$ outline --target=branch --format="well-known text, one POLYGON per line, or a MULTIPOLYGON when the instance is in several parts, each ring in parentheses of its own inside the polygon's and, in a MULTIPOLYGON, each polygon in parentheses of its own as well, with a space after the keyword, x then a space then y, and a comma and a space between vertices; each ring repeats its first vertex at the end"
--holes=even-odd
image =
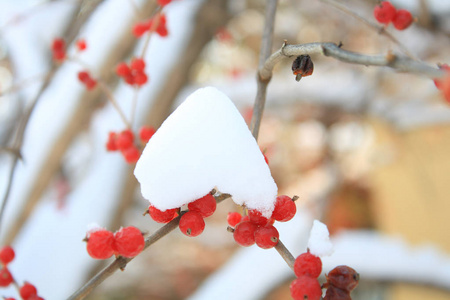
POLYGON ((295 259, 294 257, 281 241, 282 240, 278 240, 278 244, 274 247, 292 270, 294 270, 295 259))
POLYGON ((445 72, 436 67, 432 67, 425 63, 402 56, 398 56, 391 53, 384 55, 366 55, 342 49, 334 43, 313 43, 293 45, 287 45, 285 41, 282 47, 270 56, 266 61, 259 73, 261 80, 270 80, 274 66, 282 60, 289 57, 307 54, 320 54, 331 57, 344 62, 369 66, 384 66, 392 68, 400 72, 405 72, 425 76, 431 78, 440 78, 445 76, 445 72))

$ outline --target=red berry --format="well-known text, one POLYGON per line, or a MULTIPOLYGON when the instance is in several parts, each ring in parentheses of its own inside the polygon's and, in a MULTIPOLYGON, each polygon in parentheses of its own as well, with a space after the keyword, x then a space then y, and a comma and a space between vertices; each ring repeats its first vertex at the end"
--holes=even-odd
POLYGON ((319 283, 317 279, 307 276, 302 276, 294 280, 290 285, 290 289, 291 295, 294 300, 321 300, 322 291, 319 283))
POLYGON ((134 257, 140 253, 144 249, 145 245, 145 241, 143 236, 141 232, 138 228, 131 226, 122 228, 114 234, 115 244, 115 248, 118 254, 124 257, 130 258, 134 257))
POLYGON ((22 298, 28 300, 30 297, 38 295, 37 294, 37 290, 35 286, 27 282, 25 282, 23 286, 19 289, 19 293, 22 298))
POLYGON ((157 0, 157 1, 160 6, 164 6, 170 3, 172 0, 157 0))
POLYGON ((379 5, 375 6, 374 11, 373 11, 375 19, 379 22, 385 24, 389 24, 394 18, 396 14, 396 8, 388 1, 384 1, 379 4, 379 5))
POLYGON ((442 89, 444 80, 450 76, 450 66, 447 64, 442 64, 444 65, 439 65, 439 69, 442 69, 446 71, 447 73, 447 74, 446 78, 436 79, 434 79, 434 82, 437 88, 441 90, 442 89))
POLYGON ((291 220, 294 216, 296 212, 296 207, 295 203, 290 197, 283 195, 282 196, 278 196, 275 203, 275 207, 271 217, 272 218, 276 220, 281 222, 285 222, 291 220))
POLYGON ((264 154, 263 154, 266 164, 270 165, 269 164, 269 161, 266 155, 264 154))
POLYGON ((350 292, 345 290, 342 290, 333 286, 329 286, 326 291, 326 294, 323 300, 352 300, 350 294, 350 292))
POLYGON ((149 24, 143 23, 138 23, 134 25, 133 29, 133 33, 135 36, 139 38, 140 37, 147 31, 150 29, 148 25, 149 24))
POLYGON ((127 76, 131 74, 131 70, 129 66, 124 62, 120 62, 116 67, 116 74, 119 76, 123 77, 127 76))
POLYGON ((176 208, 163 211, 162 211, 151 205, 150 205, 148 209, 148 212, 151 218, 155 221, 159 223, 167 223, 174 219, 177 215, 177 210, 176 208))
POLYGON ((327 281, 326 286, 333 286, 339 289, 351 292, 358 284, 359 280, 359 274, 353 269, 345 265, 341 265, 336 267, 332 270, 326 275, 327 281))
POLYGON ((4 247, 0 249, 0 260, 3 265, 7 265, 9 263, 14 259, 15 255, 15 253, 12 247, 8 246, 4 246, 4 247))
POLYGON ((139 135, 142 142, 147 143, 156 131, 153 127, 147 126, 142 126, 139 132, 139 135))
POLYGON ((117 151, 118 149, 116 143, 117 134, 114 132, 109 132, 108 141, 107 140, 106 147, 107 151, 117 151))
POLYGON ((141 58, 136 58, 131 61, 130 69, 138 71, 143 71, 145 68, 145 61, 141 58))
POLYGON ((52 46, 52 50, 55 52, 61 51, 65 52, 65 49, 66 45, 64 40, 60 38, 55 38, 53 41, 52 46))
POLYGON ((412 24, 413 20, 413 18, 411 14, 408 10, 402 9, 397 11, 394 18, 392 22, 393 22, 394 27, 398 30, 403 30, 407 28, 412 24))
POLYGON ((259 226, 263 226, 267 224, 269 220, 266 217, 262 216, 261 212, 257 210, 248 210, 248 215, 249 217, 251 222, 259 226))
POLYGON ((246 247, 253 245, 255 242, 255 232, 257 228, 257 225, 249 221, 245 221, 236 225, 235 230, 234 228, 233 236, 236 242, 240 245, 246 247))
POLYGON ((229 212, 227 217, 227 221, 228 223, 231 227, 235 227, 241 220, 242 219, 242 215, 240 213, 236 212, 229 212))
POLYGON ((126 162, 132 164, 132 163, 136 163, 139 159, 141 154, 139 150, 133 144, 132 146, 126 149, 121 151, 123 156, 124 156, 126 162))
POLYGON ((294 267, 294 271, 297 277, 303 276, 304 275, 309 276, 314 278, 318 278, 322 270, 322 262, 320 258, 308 252, 307 252, 298 256, 295 261, 294 267))
POLYGON ((87 242, 87 251, 90 256, 95 259, 106 259, 110 257, 114 254, 114 237, 113 233, 107 230, 103 229, 98 229, 98 230, 88 233, 87 242))
MULTIPOLYGON (((155 32, 159 34, 162 37, 164 37, 168 35, 168 31, 166 25, 167 20, 165 14, 161 14, 159 17, 158 22, 158 24, 155 30, 155 32)), ((148 23, 149 28, 152 28, 152 25, 154 20, 152 18, 148 23)))
POLYGON ((242 217, 241 222, 250 222, 250 219, 248 215, 242 217))
POLYGON ((90 77, 90 76, 88 72, 86 71, 80 71, 78 74, 78 78, 80 82, 84 83, 91 78, 90 77))
POLYGON ((134 85, 135 83, 135 77, 134 75, 130 73, 131 74, 126 75, 124 78, 125 82, 130 85, 134 85))
POLYGON ((195 211, 201 214, 202 217, 205 218, 210 216, 215 212, 216 208, 216 201, 214 197, 210 194, 208 194, 203 197, 196 200, 188 204, 188 207, 189 211, 195 211))
POLYGON ((263 249, 268 249, 273 247, 277 245, 278 244, 279 236, 278 230, 273 226, 271 225, 265 225, 267 226, 262 226, 257 228, 254 235, 255 237, 255 241, 258 246, 263 249))
POLYGON ((116 138, 116 144, 118 149, 123 151, 133 146, 134 139, 134 135, 132 131, 130 129, 126 129, 119 133, 117 137, 116 138))
POLYGON ((141 86, 148 82, 148 77, 145 73, 141 71, 138 71, 134 74, 133 79, 133 83, 139 86, 141 86))
POLYGON ((53 59, 57 61, 61 61, 65 59, 66 55, 65 51, 54 51, 53 54, 53 59))
POLYGON ((27 300, 44 300, 44 298, 37 296, 39 295, 36 295, 32 296, 26 299, 27 300))
POLYGON ((76 42, 76 46, 78 50, 79 51, 81 51, 79 52, 86 50, 87 46, 87 44, 85 40, 84 39, 80 39, 76 42))
POLYGON ((184 214, 180 217, 179 227, 182 233, 188 236, 193 237, 200 235, 203 231, 205 227, 205 223, 202 216, 199 212, 193 211, 189 211, 184 214))
POLYGON ((89 78, 85 83, 86 88, 87 90, 91 90, 95 88, 97 84, 97 81, 91 78, 89 78))
MULTIPOLYGON (((9 297, 8 298, 4 298, 4 300, 17 300, 15 298, 9 297)), ((29 300, 29 299, 28 298, 28 300, 29 300)))
POLYGON ((0 287, 6 287, 10 285, 13 281, 13 278, 11 274, 7 268, 4 268, 0 270, 0 287))

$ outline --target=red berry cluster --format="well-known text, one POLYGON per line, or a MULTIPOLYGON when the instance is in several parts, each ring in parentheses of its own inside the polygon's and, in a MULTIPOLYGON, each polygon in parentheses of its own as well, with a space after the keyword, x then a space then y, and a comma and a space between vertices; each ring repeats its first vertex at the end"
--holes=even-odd
MULTIPOLYGON (((134 25, 133 29, 133 33, 136 37, 140 37, 144 35, 144 34, 152 29, 154 23, 152 22, 157 22, 156 28, 154 28, 155 32, 161 36, 162 37, 166 37, 168 34, 167 25, 166 27, 167 21, 165 14, 158 14, 153 18, 146 21, 140 22, 134 25)), ((171 1, 160 1, 169 3, 171 1)))
POLYGON ((144 249, 145 243, 144 237, 139 229, 132 226, 122 228, 114 233, 105 229, 100 228, 87 233, 86 242, 87 240, 87 251, 90 256, 95 259, 105 259, 110 258, 113 254, 129 258, 134 257, 140 253, 144 249))
POLYGON ((347 266, 343 265, 342 266, 338 266, 329 272, 326 276, 327 282, 323 284, 323 288, 327 288, 326 294, 323 300, 351 300, 350 292, 358 285, 359 279, 359 274, 353 269, 347 266))
POLYGON ((318 278, 322 270, 322 262, 320 258, 312 254, 308 252, 302 254, 296 258, 294 266, 294 270, 296 277, 298 278, 291 283, 290 288, 291 295, 294 300, 301 300, 305 299, 312 300, 317 300, 321 299, 322 292, 320 284, 318 278))
POLYGON ((95 88, 97 84, 97 81, 91 77, 88 71, 80 71, 78 74, 78 78, 81 83, 84 84, 87 90, 91 90, 95 88))
POLYGON ((277 230, 273 225, 275 221, 284 222, 291 220, 294 216, 296 212, 296 207, 294 201, 290 197, 282 195, 277 197, 274 210, 270 218, 265 217, 257 210, 248 210, 248 218, 246 217, 242 218, 238 213, 230 213, 227 220, 230 226, 234 227, 233 236, 235 240, 239 245, 247 247, 256 243, 260 248, 267 249, 274 247, 278 244, 279 234, 277 230))
POLYGON ((66 44, 64 40, 60 38, 55 38, 53 41, 52 46, 52 50, 53 58, 54 60, 59 62, 63 61, 66 57, 66 44))
POLYGON ((446 75, 444 78, 440 79, 435 79, 434 82, 437 88, 442 91, 445 99, 449 104, 450 102, 450 66, 446 64, 442 64, 444 65, 440 65, 439 68, 445 70, 447 74, 446 75))
MULTIPOLYGON (((8 287, 14 280, 10 272, 7 267, 8 264, 14 260, 15 256, 15 252, 10 246, 6 246, 0 249, 0 261, 2 265, 2 269, 0 271, 0 287, 8 287)), ((22 300, 44 300, 43 298, 38 296, 37 290, 35 286, 28 282, 24 282, 24 284, 19 287, 19 294, 22 300)), ((6 299, 14 300, 16 299, 11 297, 6 299)))
POLYGON ((409 27, 413 22, 413 18, 411 14, 408 10, 402 9, 397 10, 389 1, 383 1, 375 7, 373 12, 376 20, 381 23, 387 25, 392 22, 393 26, 398 30, 403 30, 409 27))
MULTIPOLYGON (((107 151, 120 151, 123 156, 128 163, 136 163, 139 158, 140 158, 141 152, 137 145, 135 143, 135 135, 129 128, 120 132, 110 132, 106 146, 107 151)), ((142 126, 139 132, 139 136, 142 143, 147 143, 156 131, 153 127, 146 126, 142 126)))
POLYGON ((134 58, 128 66, 125 62, 123 62, 117 65, 116 70, 117 75, 123 78, 127 84, 137 86, 141 86, 148 82, 148 77, 145 72, 145 61, 141 58, 134 58))

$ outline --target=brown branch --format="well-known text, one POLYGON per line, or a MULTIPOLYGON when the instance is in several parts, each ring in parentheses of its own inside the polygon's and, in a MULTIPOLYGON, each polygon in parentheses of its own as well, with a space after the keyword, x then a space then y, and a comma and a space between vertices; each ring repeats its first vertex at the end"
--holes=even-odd
POLYGON ((282 240, 279 240, 277 245, 274 247, 292 270, 294 270, 294 267, 295 259, 288 249, 285 246, 281 241, 282 240))
POLYGON ((259 69, 257 77, 257 92, 254 105, 252 118, 250 127, 253 135, 257 141, 259 133, 260 126, 265 104, 267 86, 271 78, 271 77, 264 78, 264 79, 260 76, 260 72, 264 65, 272 50, 273 38, 274 23, 276 12, 277 4, 277 0, 267 0, 266 9, 266 15, 265 22, 262 39, 261 49, 259 59, 259 69))

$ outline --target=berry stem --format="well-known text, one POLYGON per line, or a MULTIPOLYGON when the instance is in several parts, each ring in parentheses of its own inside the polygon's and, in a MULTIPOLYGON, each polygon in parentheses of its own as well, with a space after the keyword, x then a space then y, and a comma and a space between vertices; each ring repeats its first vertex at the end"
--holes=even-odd
POLYGON ((140 57, 143 58, 144 58, 145 53, 146 53, 149 46, 150 40, 152 35, 155 31, 159 24, 160 20, 160 16, 161 16, 160 12, 162 11, 162 7, 160 6, 158 6, 158 7, 154 12, 151 18, 154 18, 154 21, 153 21, 149 31, 148 31, 144 44, 140 57))
POLYGON ((137 106, 137 101, 139 93, 139 87, 134 87, 132 103, 131 115, 130 120, 130 126, 134 126, 133 125, 135 121, 135 118, 137 106))
POLYGON ((279 238, 276 246, 274 247, 280 255, 285 261, 292 270, 294 270, 295 259, 288 249, 285 246, 281 241, 279 238))
POLYGON ((123 111, 118 104, 113 94, 109 88, 103 81, 99 80, 98 83, 99 87, 100 87, 107 97, 107 98, 119 114, 122 120, 125 124, 128 129, 131 129, 131 124, 127 119, 123 111))

